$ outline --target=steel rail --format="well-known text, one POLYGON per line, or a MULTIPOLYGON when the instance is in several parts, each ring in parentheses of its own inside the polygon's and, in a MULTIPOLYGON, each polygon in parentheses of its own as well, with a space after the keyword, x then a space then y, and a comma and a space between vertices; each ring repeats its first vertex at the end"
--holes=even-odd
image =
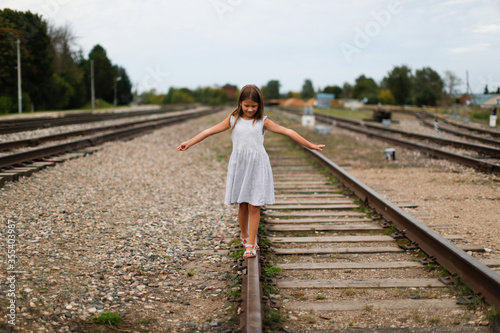
MULTIPOLYGON (((473 127, 455 123, 443 118, 439 118, 436 116, 428 112, 421 112, 405 110, 396 110, 395 112, 410 114, 415 116, 423 122, 423 124, 429 127, 434 127, 433 122, 429 122, 426 118, 438 119, 438 122, 442 121, 452 126, 473 131, 477 133, 485 135, 489 135, 493 137, 500 137, 500 132, 483 129, 473 128, 473 127)), ((444 127, 441 127, 440 130, 451 134, 472 139, 479 141, 486 144, 492 144, 490 145, 500 146, 500 141, 471 134, 444 127)))
MULTIPOLYGON (((449 152, 429 146, 415 143, 410 141, 389 136, 372 131, 344 124, 344 122, 354 124, 358 126, 360 125, 359 121, 348 119, 346 120, 342 119, 337 121, 338 117, 328 116, 326 121, 322 116, 316 115, 316 118, 321 121, 322 120, 330 124, 334 124, 339 127, 371 136, 412 149, 420 150, 429 155, 450 160, 457 163, 466 165, 486 173, 500 174, 500 164, 496 164, 465 156, 449 152), (336 121, 332 122, 329 118, 333 119, 336 121)), ((291 111, 298 114, 298 111, 291 111)))
MULTIPOLYGON (((499 140, 487 138, 463 132, 449 128, 444 127, 440 127, 439 130, 445 132, 458 136, 459 136, 475 140, 483 143, 492 145, 500 147, 500 142, 499 140)), ((428 127, 434 127, 434 123, 430 122, 424 118, 420 118, 424 125, 428 127)), ((485 134, 487 133, 480 132, 480 133, 485 134)), ((438 123, 441 119, 438 119, 438 123)))
POLYGON ((336 126, 365 134, 371 136, 412 149, 417 149, 429 155, 449 160, 461 164, 469 166, 483 172, 496 174, 500 175, 500 164, 496 164, 465 156, 449 152, 429 146, 412 142, 407 140, 395 138, 373 131, 363 129, 344 124, 337 123, 336 126))
POLYGON ((102 134, 88 138, 84 138, 66 143, 55 145, 20 153, 8 155, 0 157, 0 169, 22 164, 35 160, 46 158, 58 154, 70 151, 81 149, 86 147, 98 145, 110 141, 135 136, 155 129, 164 126, 200 116, 207 115, 221 110, 219 109, 210 109, 189 114, 162 120, 156 121, 153 123, 138 125, 102 134))
POLYGON ((386 220, 391 222, 422 250, 430 256, 436 258, 437 262, 444 267, 451 273, 459 276, 464 283, 476 293, 480 294, 490 305, 500 306, 500 275, 469 255, 433 230, 380 195, 351 175, 346 172, 336 164, 318 152, 302 147, 318 162, 329 170, 332 175, 338 179, 357 196, 386 220))
POLYGON ((260 266, 259 268, 260 253, 257 253, 257 257, 249 259, 246 259, 247 263, 247 273, 246 308, 246 321, 243 325, 246 333, 258 333, 262 332, 262 315, 261 298, 262 300, 260 281, 260 266))
POLYGON ((162 110, 155 109, 139 111, 114 112, 102 113, 92 113, 86 112, 66 114, 61 114, 61 116, 53 117, 43 117, 35 119, 29 118, 25 119, 5 120, 0 119, 0 134, 5 134, 38 129, 62 126, 73 124, 78 124, 131 117, 145 115, 159 114, 177 111, 179 110, 175 108, 171 110, 162 110))
POLYGON ((154 119, 149 119, 138 121, 129 122, 120 124, 106 126, 74 131, 51 135, 44 136, 21 140, 4 142, 0 142, 0 151, 8 150, 17 148, 28 147, 33 147, 46 142, 62 140, 71 137, 77 136, 90 135, 95 133, 107 131, 124 128, 141 124, 153 123, 159 120, 171 118, 176 117, 171 115, 167 115, 162 117, 154 119))
MULTIPOLYGON (((455 147, 460 148, 471 150, 485 154, 495 157, 500 157, 500 149, 498 148, 482 145, 472 144, 467 142, 448 139, 439 138, 434 136, 426 135, 418 133, 409 132, 402 130, 392 128, 384 127, 380 125, 373 124, 362 122, 350 121, 351 123, 370 128, 378 130, 400 134, 404 136, 416 138, 422 140, 426 140, 434 142, 443 145, 447 145, 455 147)), ((316 119, 327 123, 331 123, 330 119, 334 119, 332 117, 324 115, 315 115, 316 119)), ((344 120, 339 120, 335 119, 337 121, 342 121, 344 120)), ((498 143, 500 147, 500 142, 498 142, 498 143)))

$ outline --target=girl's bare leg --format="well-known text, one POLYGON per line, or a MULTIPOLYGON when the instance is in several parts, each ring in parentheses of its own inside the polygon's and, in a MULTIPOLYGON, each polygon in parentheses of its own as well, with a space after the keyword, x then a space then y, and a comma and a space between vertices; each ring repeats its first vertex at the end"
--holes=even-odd
POLYGON ((260 206, 255 206, 248 204, 249 226, 249 233, 248 244, 255 245, 255 242, 258 231, 258 227, 260 222, 260 206))
POLYGON ((240 203, 239 206, 238 219, 240 227, 241 233, 241 238, 247 238, 248 236, 248 231, 249 211, 249 207, 248 203, 240 203))

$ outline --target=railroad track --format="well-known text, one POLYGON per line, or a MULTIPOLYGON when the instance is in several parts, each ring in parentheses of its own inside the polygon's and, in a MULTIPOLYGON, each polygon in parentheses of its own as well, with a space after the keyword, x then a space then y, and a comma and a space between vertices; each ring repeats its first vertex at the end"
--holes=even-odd
POLYGON ((462 124, 442 118, 428 112, 421 112, 402 110, 396 110, 396 112, 405 113, 413 115, 422 121, 423 125, 430 127, 434 127, 434 121, 437 120, 450 126, 442 128, 443 131, 456 135, 485 142, 486 143, 491 142, 487 137, 494 138, 500 138, 500 131, 484 129, 475 127, 470 125, 462 124), (478 134, 482 136, 479 136, 474 135, 470 132, 478 134), (432 121, 426 120, 428 119, 432 119, 432 121), (466 130, 465 132, 462 130, 466 130))
POLYGON ((133 111, 107 112, 105 111, 96 111, 60 112, 61 113, 55 112, 45 116, 41 116, 35 115, 31 117, 16 119, 0 119, 0 134, 17 133, 15 132, 32 131, 38 129, 55 127, 69 125, 103 121, 127 118, 139 116, 152 115, 182 110, 187 109, 183 107, 159 108, 154 106, 147 106, 141 110, 133 111))
MULTIPOLYGON (((289 318, 279 327, 285 331, 342 328, 359 325, 371 328, 370 320, 385 318, 388 328, 392 323, 392 319, 400 314, 409 316, 414 326, 428 326, 452 313, 457 317, 466 310, 458 304, 455 292, 450 291, 449 285, 457 275, 476 295, 471 299, 484 298, 489 304, 500 305, 500 275, 487 266, 499 267, 500 259, 481 262, 469 255, 464 251, 484 251, 482 246, 456 246, 453 242, 460 243, 461 235, 441 236, 394 204, 363 184, 319 153, 300 148, 284 149, 284 143, 277 144, 266 138, 266 144, 273 168, 277 204, 264 208, 263 219, 271 246, 268 252, 264 246, 262 253, 270 262, 254 259, 247 260, 248 282, 244 287, 244 315, 242 327, 248 332, 263 331, 260 320, 262 308, 254 302, 261 299, 261 287, 256 284, 260 273, 259 261, 269 269, 274 264, 282 271, 276 279, 276 290, 268 286, 262 290, 272 291, 264 296, 264 307, 278 309, 289 318), (449 272, 448 276, 441 276, 441 272, 449 272), (439 264, 445 269, 436 269, 439 264)), ((266 284, 273 284, 273 279, 260 277, 266 284)), ((454 332, 470 332, 471 326, 466 328, 454 332)), ((472 302, 467 298, 463 298, 463 303, 472 302)))
MULTIPOLYGON (((360 121, 327 115, 315 115, 316 120, 326 124, 333 125, 352 131, 365 134, 400 146, 421 151, 431 156, 445 159, 474 168, 480 171, 487 173, 500 174, 500 141, 493 139, 484 139, 490 145, 478 144, 441 138, 409 132, 360 121), (449 151, 442 149, 442 146, 451 146, 459 148, 460 152, 449 151), (433 142, 436 146, 422 143, 406 139, 409 138, 433 142)), ((300 111, 289 109, 280 109, 286 112, 291 112, 299 115, 300 111)))
POLYGON ((96 150, 96 146, 104 143, 110 141, 130 138, 164 126, 166 126, 186 120, 220 111, 220 108, 207 108, 187 111, 173 115, 148 121, 127 123, 123 125, 97 128, 93 130, 73 132, 35 139, 4 143, 4 147, 22 147, 28 145, 32 145, 43 142, 48 142, 77 135, 89 134, 74 140, 58 144, 48 145, 38 148, 7 154, 0 156, 0 187, 7 181, 14 181, 23 176, 29 176, 33 173, 44 168, 66 160, 82 156, 91 153, 96 150))

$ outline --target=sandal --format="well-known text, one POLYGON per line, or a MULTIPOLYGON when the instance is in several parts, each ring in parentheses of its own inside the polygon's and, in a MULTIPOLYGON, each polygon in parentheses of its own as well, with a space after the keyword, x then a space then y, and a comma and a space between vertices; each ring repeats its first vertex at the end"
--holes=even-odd
POLYGON ((250 244, 246 244, 245 249, 245 253, 244 251, 243 258, 245 259, 252 258, 256 257, 257 253, 256 254, 257 248, 257 246, 255 245, 250 244))
MULTIPOLYGON (((247 242, 248 244, 248 238, 250 237, 244 238, 243 239, 240 235, 240 242, 242 247, 246 247, 247 242)), ((256 251, 259 251, 260 249, 261 248, 257 245, 259 244, 256 244, 256 251)))

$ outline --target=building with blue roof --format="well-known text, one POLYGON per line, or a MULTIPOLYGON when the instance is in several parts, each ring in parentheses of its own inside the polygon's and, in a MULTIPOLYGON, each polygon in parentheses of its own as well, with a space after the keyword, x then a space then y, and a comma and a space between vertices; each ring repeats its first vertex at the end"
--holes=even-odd
POLYGON ((316 99, 315 103, 317 108, 329 108, 330 106, 330 101, 334 99, 335 97, 335 95, 330 93, 320 93, 316 94, 316 99))

